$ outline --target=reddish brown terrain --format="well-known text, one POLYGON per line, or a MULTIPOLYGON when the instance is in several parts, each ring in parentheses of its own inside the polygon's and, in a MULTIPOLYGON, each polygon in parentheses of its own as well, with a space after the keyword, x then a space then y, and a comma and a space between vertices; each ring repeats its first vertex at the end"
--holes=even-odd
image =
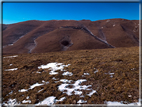
POLYGON ((2 29, 3 31, 3 53, 6 54, 30 53, 40 53, 58 51, 63 51, 91 49, 116 48, 114 47, 125 47, 138 46, 139 44, 139 21, 137 20, 115 19, 109 19, 107 20, 101 20, 97 21, 83 20, 79 21, 69 20, 58 20, 44 21, 40 21, 34 20, 17 23, 13 24, 5 25, 4 24, 2 29))

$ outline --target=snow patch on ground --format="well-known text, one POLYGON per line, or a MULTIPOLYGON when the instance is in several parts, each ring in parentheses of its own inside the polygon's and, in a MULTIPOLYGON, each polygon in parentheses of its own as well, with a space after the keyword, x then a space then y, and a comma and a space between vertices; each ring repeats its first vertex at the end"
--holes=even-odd
POLYGON ((54 98, 57 98, 53 96, 52 96, 45 98, 45 99, 37 104, 34 105, 51 105, 59 101, 63 101, 66 97, 63 97, 58 100, 54 98))
POLYGON ((51 75, 55 75, 59 73, 58 72, 54 72, 58 70, 65 71, 64 68, 65 67, 67 67, 72 64, 63 65, 63 63, 52 62, 54 63, 49 63, 46 65, 42 65, 38 67, 38 69, 42 68, 43 69, 48 69, 48 67, 50 71, 51 70, 49 74, 51 75))
POLYGON ((35 105, 50 105, 54 104, 55 100, 56 97, 52 96, 48 97, 42 101, 35 105))
POLYGON ((104 74, 109 74, 111 78, 113 77, 114 73, 110 73, 110 71, 107 73, 104 74))
POLYGON ((63 97, 58 100, 56 100, 56 102, 60 101, 64 101, 62 100, 66 99, 66 97, 63 97))
POLYGON ((14 65, 12 64, 8 65, 10 66, 14 65))
POLYGON ((8 101, 7 102, 3 102, 4 105, 6 106, 10 105, 10 106, 14 105, 18 105, 21 104, 17 102, 16 99, 8 99, 8 101))
POLYGON ((31 100, 23 100, 22 103, 31 103, 31 100))
POLYGON ((5 71, 13 71, 19 69, 17 68, 14 68, 10 69, 5 69, 5 71))
POLYGON ((62 79, 59 81, 66 83, 71 83, 72 81, 73 80, 62 79))
POLYGON ((84 75, 91 75, 88 73, 84 73, 84 75))
POLYGON ((69 71, 65 72, 61 75, 73 76, 72 75, 74 74, 71 72, 67 72, 69 71))
POLYGON ((42 89, 38 91, 38 93, 42 91, 44 89, 42 89))
POLYGON ((134 107, 139 106, 141 106, 141 100, 138 101, 140 102, 131 103, 127 104, 123 104, 123 101, 120 102, 114 101, 113 102, 111 101, 104 102, 108 105, 106 106, 136 106, 134 107))
POLYGON ((91 90, 93 91, 89 93, 89 94, 87 95, 91 97, 95 92, 96 94, 96 90, 91 90))
POLYGON ((36 84, 31 85, 29 89, 22 89, 18 91, 20 92, 25 92, 38 86, 44 85, 45 82, 45 84, 48 84, 50 82, 41 81, 43 82, 44 82, 44 83, 40 84, 38 83, 34 83, 36 84))
POLYGON ((80 103, 78 104, 83 103, 87 103, 87 101, 81 100, 80 100, 76 103, 80 103))
MULTIPOLYGON (((81 89, 82 90, 92 90, 87 87, 91 87, 91 85, 82 85, 82 86, 78 84, 82 84, 81 83, 86 81, 86 79, 81 79, 76 81, 75 82, 74 84, 70 84, 64 83, 59 86, 58 85, 58 89, 62 92, 65 93, 70 96, 71 95, 74 93, 76 95, 81 95, 82 93, 81 89), (73 86, 71 88, 67 87, 69 86, 73 86), (79 90, 81 91, 78 91, 79 90), (64 92, 65 91, 67 92, 64 92)), ((88 94, 90 96, 95 92, 88 94)), ((68 81, 67 79, 66 81, 68 81)), ((95 91, 94 89, 93 91, 95 91)))
POLYGON ((94 73, 97 73, 99 71, 95 68, 93 68, 97 70, 94 71, 94 73))
POLYGON ((9 58, 18 57, 18 55, 13 55, 15 56, 11 56, 3 57, 4 58, 9 58))

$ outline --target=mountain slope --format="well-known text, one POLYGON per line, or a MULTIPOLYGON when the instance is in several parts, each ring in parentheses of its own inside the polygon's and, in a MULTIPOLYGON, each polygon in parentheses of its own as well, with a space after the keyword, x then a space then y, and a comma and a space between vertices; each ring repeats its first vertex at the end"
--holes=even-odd
POLYGON ((138 46, 139 44, 139 21, 137 20, 115 19, 111 19, 107 20, 101 20, 97 21, 83 20, 79 21, 71 20, 63 20, 39 21, 35 20, 22 22, 14 24, 8 25, 3 25, 3 52, 4 54, 17 53, 38 53, 45 52, 73 50, 92 49, 112 48, 117 47, 125 47, 138 46))

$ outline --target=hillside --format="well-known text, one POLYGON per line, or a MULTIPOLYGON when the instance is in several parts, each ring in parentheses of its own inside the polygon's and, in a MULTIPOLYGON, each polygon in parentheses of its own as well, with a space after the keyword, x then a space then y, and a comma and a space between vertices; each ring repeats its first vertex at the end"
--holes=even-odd
POLYGON ((3 53, 6 54, 30 53, 42 53, 46 52, 63 51, 81 50, 88 49, 103 49, 107 48, 124 47, 138 46, 139 44, 139 21, 137 20, 115 19, 110 19, 106 20, 101 20, 97 21, 83 20, 79 21, 71 20, 60 20, 40 21, 34 20, 22 22, 17 23, 8 25, 3 25, 3 39, 2 43, 3 47, 3 53))
MULTIPOLYGON (((117 103, 117 107, 118 103, 122 105, 137 105, 139 98, 139 47, 135 46, 137 47, 121 48, 98 49, 86 50, 68 51, 54 52, 30 54, 21 54, 9 56, 3 55, 3 61, 2 65, 3 69, 2 82, 2 88, 3 104, 7 105, 8 104, 34 104, 39 105, 48 104, 46 105, 55 104, 108 104, 106 105, 117 103)), ((58 32, 58 30, 56 30, 51 33, 58 32)))

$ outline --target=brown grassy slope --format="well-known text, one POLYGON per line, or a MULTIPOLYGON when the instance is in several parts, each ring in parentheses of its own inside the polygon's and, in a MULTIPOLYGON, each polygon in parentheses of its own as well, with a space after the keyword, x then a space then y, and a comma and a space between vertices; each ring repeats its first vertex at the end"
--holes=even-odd
POLYGON ((20 54, 15 58, 3 58, 3 73, 2 77, 3 90, 2 94, 3 98, 3 101, 7 101, 10 98, 15 98, 20 102, 24 100, 28 96, 29 96, 32 104, 39 103, 37 102, 42 101, 46 98, 50 96, 54 96, 58 99, 62 97, 66 97, 66 100, 57 103, 68 104, 76 103, 80 99, 87 100, 87 104, 102 104, 106 101, 126 101, 127 103, 132 102, 137 102, 139 98, 139 47, 132 47, 130 48, 122 48, 106 49, 84 50, 75 51, 55 52, 44 53, 34 54, 20 54), (58 90, 58 86, 63 83, 59 82, 55 84, 53 77, 57 78, 57 82, 61 79, 66 79, 75 81, 79 79, 86 79, 87 81, 82 83, 82 85, 92 85, 92 89, 96 90, 98 92, 90 97, 85 94, 89 91, 82 91, 85 96, 84 98, 81 98, 77 95, 68 96, 64 93, 63 93, 58 90), (56 75, 49 75, 49 70, 41 70, 43 69, 38 70, 37 66, 44 65, 51 62, 55 62, 67 64, 72 64, 68 67, 64 69, 74 74, 71 76, 63 76, 63 71, 57 71, 60 73, 56 75), (50 82, 42 86, 37 87, 27 92, 18 92, 18 90, 23 89, 27 89, 33 84, 37 83, 41 83, 42 80, 50 82), (9 69, 12 68, 19 68, 15 71, 4 71, 5 69, 9 69), (83 73, 88 73, 91 74, 82 78, 83 73), (108 73, 108 72, 114 73, 112 79, 108 73), (40 89, 44 89, 41 92, 37 93, 40 89), (97 68, 98 72, 94 73, 97 68), (8 65, 13 64, 12 67, 8 65), (41 72, 40 74, 35 72, 41 72), (14 92, 8 95, 12 91, 14 92), (133 95, 130 98, 129 95, 133 95))
MULTIPOLYGON (((63 33, 62 34, 63 31, 60 27, 64 26, 85 27, 90 30, 93 34, 101 39, 106 40, 107 42, 115 47, 125 47, 138 46, 139 32, 138 24, 138 20, 134 20, 116 19, 112 19, 108 20, 91 21, 87 20, 78 21, 70 20, 63 20, 59 21, 55 20, 47 21, 30 21, 22 22, 10 25, 3 31, 3 44, 4 48, 3 49, 3 53, 26 53, 30 52, 30 49, 34 48, 35 45, 34 40, 38 41, 37 42, 37 47, 35 51, 39 51, 43 49, 47 48, 41 45, 42 44, 50 44, 50 42, 45 41, 44 38, 49 38, 44 36, 53 34, 51 35, 53 36, 51 41, 55 42, 59 42, 56 50, 53 44, 49 49, 43 50, 42 51, 47 52, 51 52, 57 50, 62 52, 62 48, 59 49, 58 47, 62 47, 62 45, 60 45, 60 40, 61 42, 63 38, 68 38, 68 36, 71 37, 70 41, 74 41, 73 44, 79 44, 78 48, 73 48, 73 46, 76 47, 76 45, 72 45, 72 46, 68 48, 68 50, 72 50, 77 49, 75 50, 86 49, 90 49, 103 48, 107 48, 109 47, 103 45, 103 46, 98 44, 97 46, 88 46, 85 48, 83 43, 83 39, 79 39, 81 40, 79 41, 75 38, 80 38, 80 36, 82 36, 82 38, 86 38, 86 34, 87 33, 82 30, 81 34, 82 35, 76 34, 77 30, 78 30, 79 33, 81 29, 70 30, 74 32, 62 35, 63 33), (13 44, 15 45, 5 46, 12 43, 17 40, 19 40, 13 44), (19 39, 19 37, 23 36, 23 35, 25 36, 19 39), (71 34, 75 34, 74 36, 71 34), (41 49, 40 50, 37 50, 37 49, 41 49)), ((89 39, 91 40, 90 42, 88 38, 88 41, 86 41, 87 45, 91 42, 95 42, 92 44, 97 44, 98 42, 94 39, 89 39)), ((64 32, 70 32, 68 28, 67 28, 63 30, 66 31, 64 32)), ((87 34, 89 38, 92 38, 91 35, 87 34)))
POLYGON ((61 28, 63 29, 58 29, 51 32, 42 36, 37 39, 36 38, 37 45, 32 52, 37 53, 41 53, 53 51, 69 50, 90 49, 95 49, 106 48, 110 47, 105 44, 99 41, 98 41, 94 38, 88 34, 81 30, 78 30, 70 28, 61 28), (61 44, 62 42, 63 41, 68 41, 70 45, 71 44, 73 45, 69 46, 66 47, 70 47, 66 49, 65 48, 64 50, 65 46, 61 44))

